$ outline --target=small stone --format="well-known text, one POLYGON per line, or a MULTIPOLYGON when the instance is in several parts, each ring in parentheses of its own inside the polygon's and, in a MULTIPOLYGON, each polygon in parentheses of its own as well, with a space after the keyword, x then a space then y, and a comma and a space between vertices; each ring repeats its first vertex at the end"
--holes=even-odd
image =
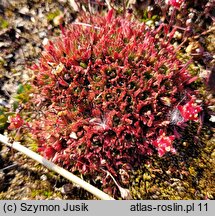
POLYGON ((39 37, 41 38, 45 38, 47 34, 46 33, 45 31, 41 31, 43 32, 39 32, 39 37))
POLYGON ((78 139, 78 138, 75 132, 70 132, 72 133, 68 136, 73 139, 78 139))
POLYGON ((209 121, 213 122, 214 124, 215 120, 215 116, 213 115, 211 115, 209 121))
POLYGON ((49 41, 48 38, 44 38, 42 42, 42 43, 44 46, 48 44, 49 41))
POLYGON ((186 147, 188 144, 187 142, 183 142, 182 145, 186 147))
POLYGON ((63 15, 61 14, 57 16, 53 19, 53 22, 55 26, 59 26, 61 24, 63 17, 63 15))
POLYGON ((71 193, 72 189, 73 189, 73 185, 71 184, 65 184, 64 186, 63 184, 61 191, 63 194, 67 194, 71 193))
POLYGON ((5 48, 10 46, 12 44, 9 42, 0 42, 0 48, 4 47, 5 48))
POLYGON ((169 171, 168 169, 166 172, 167 175, 170 175, 171 173, 170 169, 169 171))
POLYGON ((34 17, 31 17, 31 22, 35 23, 36 21, 34 17))
POLYGON ((28 14, 29 13, 29 9, 26 7, 21 8, 19 11, 21 14, 28 14))
POLYGON ((41 180, 46 181, 47 180, 47 176, 43 174, 40 178, 41 180))
POLYGON ((9 54, 5 56, 5 59, 9 59, 13 57, 13 54, 9 54))
POLYGON ((5 107, 8 106, 8 102, 0 98, 0 105, 5 107))

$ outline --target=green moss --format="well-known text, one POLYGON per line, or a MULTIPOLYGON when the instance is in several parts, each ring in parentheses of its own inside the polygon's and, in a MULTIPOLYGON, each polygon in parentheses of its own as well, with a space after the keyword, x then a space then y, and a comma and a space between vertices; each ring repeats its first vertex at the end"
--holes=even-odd
POLYGON ((51 12, 47 14, 47 19, 50 23, 51 20, 52 22, 54 18, 60 15, 60 10, 56 10, 53 12, 51 12))
POLYGON ((28 146, 32 151, 37 152, 38 146, 38 145, 37 141, 33 139, 32 135, 28 133, 27 132, 24 136, 24 140, 22 141, 24 141, 24 145, 28 146))
POLYGON ((7 124, 8 117, 5 113, 3 108, 0 106, 0 129, 2 129, 6 128, 7 124))
POLYGON ((131 179, 130 190, 134 199, 155 199, 182 200, 180 199, 188 200, 193 199, 197 200, 206 198, 213 199, 215 198, 214 178, 214 166, 215 168, 214 151, 215 147, 211 129, 207 126, 203 127, 198 137, 198 141, 194 142, 194 136, 196 136, 198 126, 196 123, 188 126, 185 131, 181 131, 182 138, 176 143, 177 155, 166 155, 160 159, 156 154, 146 159, 141 166, 133 171, 131 175, 131 179), (182 145, 186 142, 186 146, 182 145))
POLYGON ((17 104, 17 102, 20 103, 25 103, 29 100, 30 96, 29 96, 31 92, 32 89, 30 84, 19 84, 17 91, 18 92, 14 95, 15 103, 14 101, 14 106, 18 105, 17 104))
POLYGON ((83 63, 85 62, 80 62, 80 66, 85 69, 87 68, 87 64, 83 63))
POLYGON ((48 190, 40 189, 36 190, 33 190, 31 193, 32 198, 36 198, 38 196, 45 196, 46 198, 50 198, 53 194, 53 192, 48 190))
POLYGON ((9 24, 7 20, 5 20, 1 15, 0 17, 0 30, 3 29, 8 28, 9 24))
POLYGON ((8 121, 8 117, 14 114, 11 112, 9 112, 8 108, 4 107, 0 105, 0 129, 4 129, 9 125, 8 121))

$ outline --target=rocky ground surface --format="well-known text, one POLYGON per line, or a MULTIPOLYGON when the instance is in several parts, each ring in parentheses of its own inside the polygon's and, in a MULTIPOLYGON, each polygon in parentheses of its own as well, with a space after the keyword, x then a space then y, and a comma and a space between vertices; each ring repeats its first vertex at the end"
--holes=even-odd
MULTIPOLYGON (((73 9, 69 3, 65 0, 52 1, 38 0, 29 1, 25 0, 0 0, 0 106, 9 110, 13 101, 11 95, 14 95, 21 84, 23 84, 30 78, 31 74, 26 66, 37 60, 42 50, 42 46, 46 44, 48 40, 60 34, 59 25, 64 17, 65 24, 72 22, 76 16, 73 9)), ((197 135, 197 126, 194 125, 191 132, 186 132, 177 147, 178 155, 172 156, 146 158, 143 166, 130 173, 130 183, 124 187, 129 188, 134 199, 215 199, 215 189, 214 185, 215 181, 215 131, 208 114, 205 119, 205 123, 199 136, 197 141, 193 143, 193 133, 197 135)), ((82 189, 59 176, 18 152, 13 151, 0 143, 0 199, 20 199, 24 200, 33 199, 94 199, 96 198, 82 189)), ((215 52, 214 44, 215 32, 213 30, 196 40, 191 40, 186 45, 186 52, 190 54, 197 44, 201 44, 212 57, 215 52)), ((208 71, 204 64, 197 57, 195 66, 203 80, 207 75, 208 71)), ((213 94, 209 90, 205 96, 205 100, 213 101, 213 94)), ((7 132, 0 128, 0 133, 7 133, 7 132)), ((210 104, 214 110, 214 105, 211 101, 210 104)))
MULTIPOLYGON (((36 0, 32 1, 22 0, 16 1, 11 0, 9 1, 0 1, 0 89, 0 106, 10 107, 12 102, 11 97, 17 90, 20 84, 24 84, 31 76, 27 68, 31 64, 37 60, 42 50, 42 46, 46 44, 48 40, 60 33, 59 26, 64 15, 64 22, 70 23, 74 18, 75 14, 73 8, 65 1, 40 1, 36 0)), ((90 194, 77 186, 75 186, 63 178, 51 172, 37 163, 18 152, 12 152, 12 150, 0 144, 0 199, 90 199, 94 198, 90 194)))

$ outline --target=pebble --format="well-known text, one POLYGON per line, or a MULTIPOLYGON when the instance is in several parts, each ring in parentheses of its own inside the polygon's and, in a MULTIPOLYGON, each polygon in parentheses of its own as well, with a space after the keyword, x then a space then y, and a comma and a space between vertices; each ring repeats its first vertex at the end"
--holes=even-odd
POLYGON ((42 43, 44 46, 48 44, 49 41, 48 38, 44 38, 42 42, 42 43))
POLYGON ((41 180, 46 181, 47 180, 47 176, 43 174, 40 178, 41 180))
POLYGON ((13 57, 13 54, 9 54, 5 56, 5 59, 9 59, 13 57))
POLYGON ((54 26, 59 26, 61 24, 63 17, 63 15, 61 14, 57 16, 53 19, 54 26))
POLYGON ((78 139, 78 138, 75 132, 71 132, 71 135, 70 133, 69 137, 74 139, 78 139))
POLYGON ((71 184, 66 184, 62 186, 61 191, 62 194, 66 194, 71 193, 72 188, 73 190, 73 185, 71 184))
POLYGON ((29 13, 29 9, 26 7, 21 8, 19 11, 21 14, 28 14, 29 13))
POLYGON ((9 42, 0 42, 0 48, 6 47, 5 48, 10 46, 12 44, 9 42))
POLYGON ((210 121, 214 123, 215 121, 215 115, 211 115, 209 121, 210 121))
POLYGON ((8 102, 1 98, 0 99, 0 105, 6 107, 8 106, 8 102))
POLYGON ((34 24, 36 21, 34 17, 31 17, 31 20, 34 24))
POLYGON ((45 38, 47 34, 46 33, 45 31, 41 31, 43 32, 39 32, 39 37, 41 38, 45 38))

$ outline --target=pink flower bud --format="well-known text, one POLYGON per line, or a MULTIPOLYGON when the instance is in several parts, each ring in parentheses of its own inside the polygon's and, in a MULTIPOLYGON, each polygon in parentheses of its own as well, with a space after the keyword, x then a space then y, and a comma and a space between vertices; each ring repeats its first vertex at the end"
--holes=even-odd
POLYGON ((183 0, 167 0, 167 4, 168 4, 178 9, 180 8, 183 2, 183 0))
POLYGON ((195 103, 193 97, 188 103, 183 106, 179 105, 178 108, 180 112, 184 119, 184 121, 188 121, 190 120, 197 121, 198 119, 198 113, 203 109, 200 106, 195 103))
POLYGON ((24 120, 21 118, 20 114, 17 114, 17 115, 13 117, 9 117, 10 124, 8 128, 10 130, 18 129, 19 128, 24 124, 24 120))
POLYGON ((153 145, 157 148, 158 152, 158 154, 161 158, 166 152, 170 152, 175 153, 175 149, 172 147, 172 143, 175 137, 174 135, 170 136, 166 136, 164 132, 162 131, 164 130, 160 130, 159 133, 160 136, 154 141, 153 140, 153 145))

